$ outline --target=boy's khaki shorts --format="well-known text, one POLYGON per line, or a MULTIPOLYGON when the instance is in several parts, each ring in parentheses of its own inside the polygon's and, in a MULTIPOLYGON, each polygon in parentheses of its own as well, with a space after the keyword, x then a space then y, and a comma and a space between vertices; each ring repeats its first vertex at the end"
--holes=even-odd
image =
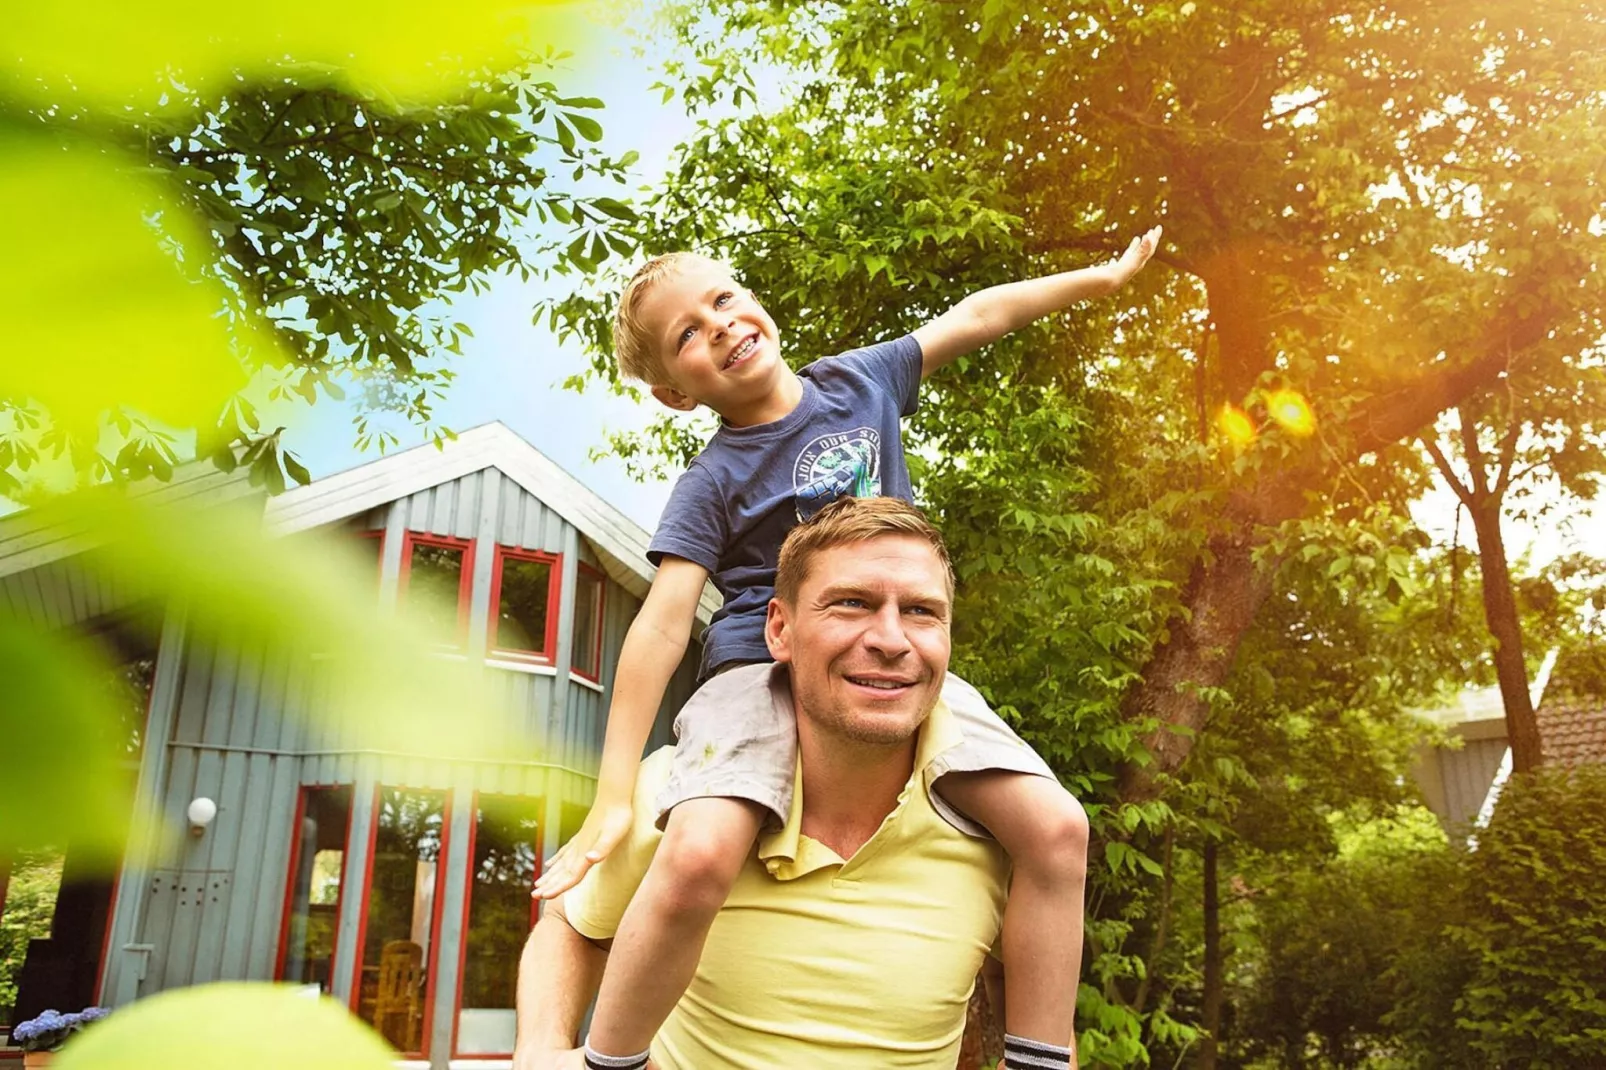
MULTIPOLYGON (((788 677, 783 667, 768 663, 739 665, 720 671, 693 694, 675 720, 676 750, 668 783, 657 798, 657 825, 662 828, 671 809, 690 798, 732 797, 756 802, 767 811, 766 826, 783 827, 791 809, 796 768, 797 738, 788 677)), ((996 771, 1024 773, 1056 779, 1048 766, 989 706, 972 686, 949 672, 941 692, 960 729, 962 741, 939 754, 923 772, 934 807, 952 826, 971 836, 988 837, 986 829, 943 800, 940 778, 948 773, 996 771)))

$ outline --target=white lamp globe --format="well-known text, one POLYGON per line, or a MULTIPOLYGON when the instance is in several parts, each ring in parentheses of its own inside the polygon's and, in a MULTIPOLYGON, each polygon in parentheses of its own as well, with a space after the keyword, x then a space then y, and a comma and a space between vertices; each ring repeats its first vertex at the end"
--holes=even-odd
POLYGON ((189 805, 187 809, 187 817, 192 826, 199 828, 205 828, 212 822, 216 815, 218 809, 217 805, 212 799, 205 797, 196 797, 189 805))

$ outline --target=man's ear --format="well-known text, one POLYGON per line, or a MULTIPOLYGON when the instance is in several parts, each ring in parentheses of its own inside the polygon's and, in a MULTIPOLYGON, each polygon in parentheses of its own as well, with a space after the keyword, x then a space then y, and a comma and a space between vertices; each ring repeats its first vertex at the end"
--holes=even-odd
POLYGON ((765 639, 772 658, 778 663, 786 663, 790 662, 791 626, 786 605, 777 597, 773 597, 768 604, 765 628, 765 639))
POLYGON ((699 401, 669 386, 651 386, 651 394, 665 406, 678 411, 689 412, 697 408, 699 401))

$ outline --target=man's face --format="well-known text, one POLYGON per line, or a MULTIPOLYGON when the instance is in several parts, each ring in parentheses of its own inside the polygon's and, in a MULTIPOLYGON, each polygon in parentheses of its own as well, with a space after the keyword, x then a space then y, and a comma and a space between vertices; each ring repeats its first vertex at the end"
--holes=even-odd
POLYGON ((934 549, 922 537, 892 534, 830 548, 814 555, 793 604, 771 601, 765 633, 775 660, 789 665, 797 716, 825 732, 862 743, 897 745, 911 739, 939 697, 950 655, 950 601, 945 570, 934 549))
POLYGON ((654 387, 653 394, 670 407, 689 410, 701 402, 723 413, 760 400, 774 389, 782 369, 776 324, 751 294, 716 265, 692 263, 653 286, 640 300, 640 319, 668 374, 670 385, 654 387))

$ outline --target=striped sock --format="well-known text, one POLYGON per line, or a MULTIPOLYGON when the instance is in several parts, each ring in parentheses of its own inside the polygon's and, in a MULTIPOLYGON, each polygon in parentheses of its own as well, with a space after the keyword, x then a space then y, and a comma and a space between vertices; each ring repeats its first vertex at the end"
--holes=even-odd
POLYGON ((1070 1048, 1054 1045, 1005 1034, 1005 1070, 1064 1070, 1069 1067, 1072 1053, 1070 1048))
POLYGON ((597 1053, 587 1041, 584 1048, 584 1066, 589 1070, 644 1070, 650 1055, 650 1050, 631 1056, 616 1056, 597 1053))

